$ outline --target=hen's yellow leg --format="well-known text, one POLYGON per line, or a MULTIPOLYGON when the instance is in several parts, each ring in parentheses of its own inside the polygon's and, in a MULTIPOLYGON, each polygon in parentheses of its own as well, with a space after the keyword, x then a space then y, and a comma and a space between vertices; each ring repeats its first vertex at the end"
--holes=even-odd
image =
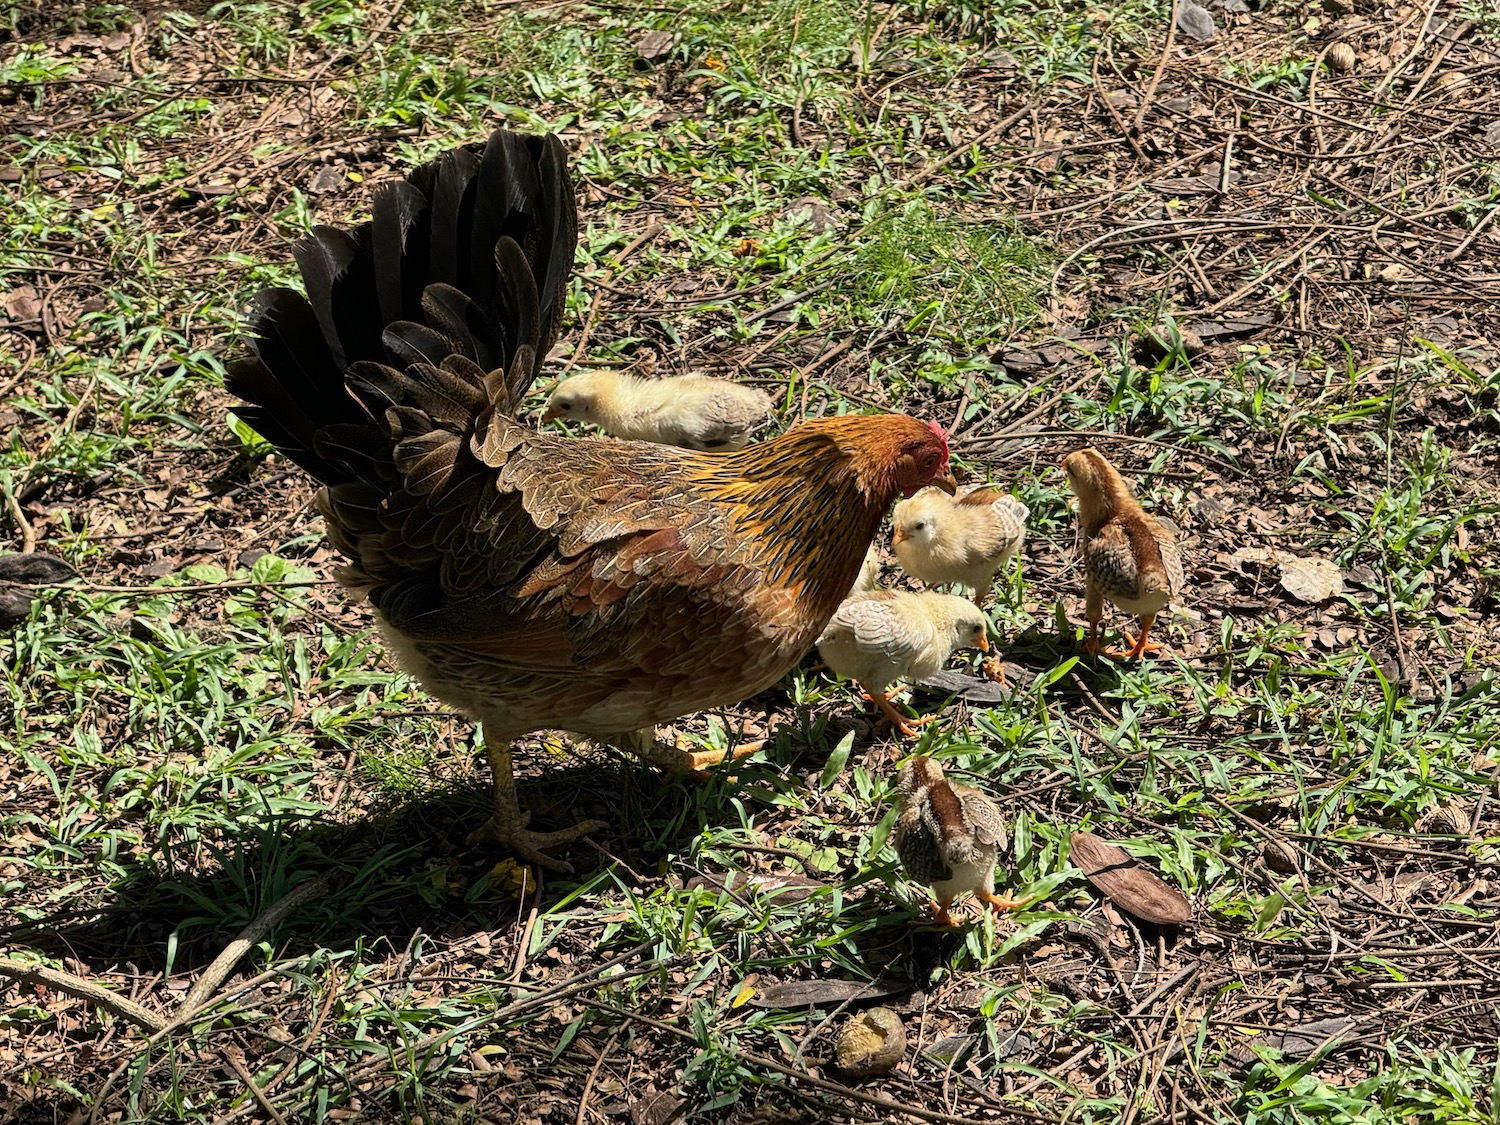
POLYGON ((527 829, 531 814, 520 809, 518 799, 509 743, 493 747, 486 739, 485 754, 491 770, 495 810, 491 817, 467 837, 470 843, 491 842, 510 849, 521 859, 553 871, 572 872, 571 864, 545 854, 546 850, 571 843, 586 835, 606 827, 606 822, 592 819, 582 821, 568 828, 550 832, 535 832, 527 829))

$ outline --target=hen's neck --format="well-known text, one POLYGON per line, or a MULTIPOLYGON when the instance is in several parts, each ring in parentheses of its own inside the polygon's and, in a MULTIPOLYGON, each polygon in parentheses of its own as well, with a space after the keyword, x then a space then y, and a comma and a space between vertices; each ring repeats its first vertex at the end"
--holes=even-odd
POLYGON ((753 445, 738 453, 714 458, 713 467, 696 482, 704 496, 730 507, 739 533, 752 538, 769 584, 788 590, 810 611, 832 613, 854 585, 867 550, 891 499, 863 482, 852 458, 822 441, 795 442, 788 435, 779 440, 753 445))

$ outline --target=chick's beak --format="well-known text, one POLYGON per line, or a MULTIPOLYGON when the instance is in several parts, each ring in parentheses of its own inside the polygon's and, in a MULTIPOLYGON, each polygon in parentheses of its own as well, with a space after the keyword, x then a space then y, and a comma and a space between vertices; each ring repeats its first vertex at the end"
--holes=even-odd
POLYGON ((544 424, 560 416, 560 414, 553 406, 549 405, 544 410, 540 418, 540 422, 544 424))
POLYGON ((942 476, 934 479, 932 483, 950 495, 955 495, 957 490, 957 482, 951 471, 942 476))
POLYGON ((899 544, 905 541, 909 537, 908 532, 903 528, 897 527, 893 529, 893 545, 899 544))
POLYGON ((978 644, 979 651, 983 653, 988 653, 990 650, 990 646, 986 635, 981 635, 978 644))

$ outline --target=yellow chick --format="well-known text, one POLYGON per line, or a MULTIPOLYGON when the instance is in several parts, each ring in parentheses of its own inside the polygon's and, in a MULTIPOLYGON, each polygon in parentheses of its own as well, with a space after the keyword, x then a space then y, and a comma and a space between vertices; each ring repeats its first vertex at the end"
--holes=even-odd
POLYGON ((938 672, 957 648, 972 647, 988 652, 987 623, 981 611, 965 599, 946 594, 876 590, 849 596, 836 611, 817 643, 821 659, 836 675, 855 680, 902 736, 915 737, 914 727, 930 721, 932 716, 911 720, 900 713, 888 698, 905 687, 886 688, 902 679, 922 680, 938 672))
POLYGON ((896 506, 893 513, 893 547, 905 571, 930 586, 956 583, 973 589, 975 603, 982 606, 996 575, 1022 547, 1029 510, 1020 501, 992 486, 979 486, 955 498, 936 488, 926 488, 896 506))
POLYGON ((878 548, 873 543, 867 551, 858 576, 850 592, 850 596, 874 590, 878 587, 882 568, 881 560, 878 548))
POLYGON ((644 379, 615 371, 594 370, 566 378, 554 389, 542 418, 543 422, 559 418, 590 423, 621 439, 652 442, 703 451, 731 451, 744 447, 751 434, 771 416, 772 401, 764 392, 729 381, 694 375, 657 379, 644 379))

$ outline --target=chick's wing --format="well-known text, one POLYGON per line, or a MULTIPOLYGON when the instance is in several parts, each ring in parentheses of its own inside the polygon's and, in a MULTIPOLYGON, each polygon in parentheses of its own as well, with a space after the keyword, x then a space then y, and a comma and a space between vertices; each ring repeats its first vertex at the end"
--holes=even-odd
POLYGON ((899 595, 883 590, 851 597, 841 604, 829 625, 847 629, 860 651, 879 656, 896 668, 904 668, 920 653, 933 634, 931 625, 914 614, 902 612, 904 607, 899 595))

